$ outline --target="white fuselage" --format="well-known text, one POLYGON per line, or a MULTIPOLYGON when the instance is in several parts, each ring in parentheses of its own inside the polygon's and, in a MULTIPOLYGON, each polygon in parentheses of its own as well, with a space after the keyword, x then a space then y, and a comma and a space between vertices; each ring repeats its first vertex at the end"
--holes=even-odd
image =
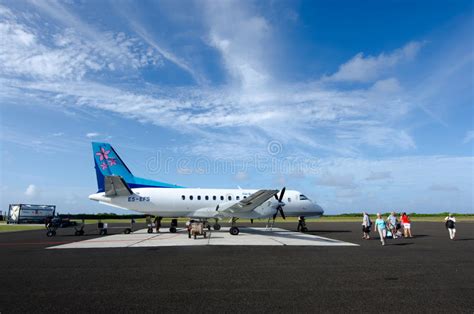
MULTIPOLYGON (((276 208, 278 204, 278 200, 272 198, 252 211, 240 213, 229 213, 224 211, 225 208, 240 201, 256 192, 258 190, 234 189, 207 189, 185 188, 133 188, 133 195, 108 197, 103 193, 97 193, 89 196, 90 199, 112 206, 118 207, 135 211, 146 214, 164 217, 184 217, 210 219, 212 218, 219 219, 230 217, 258 219, 272 217, 276 212, 276 208)), ((324 213, 322 208, 305 197, 300 192, 293 190, 286 190, 283 201, 284 205, 283 209, 286 216, 295 217, 301 216, 310 217, 319 217, 324 213)))

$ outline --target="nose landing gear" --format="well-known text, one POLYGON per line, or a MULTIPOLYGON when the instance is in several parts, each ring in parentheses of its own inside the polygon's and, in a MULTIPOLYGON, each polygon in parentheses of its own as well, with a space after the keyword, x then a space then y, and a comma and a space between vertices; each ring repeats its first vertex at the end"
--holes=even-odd
POLYGON ((306 226, 305 218, 304 216, 300 216, 299 218, 298 216, 298 223, 297 230, 298 232, 302 232, 304 233, 308 231, 308 228, 306 226))

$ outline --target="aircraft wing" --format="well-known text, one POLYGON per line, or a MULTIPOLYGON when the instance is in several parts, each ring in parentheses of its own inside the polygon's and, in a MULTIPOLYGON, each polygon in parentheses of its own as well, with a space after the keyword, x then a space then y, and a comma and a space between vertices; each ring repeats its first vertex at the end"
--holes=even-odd
POLYGON ((238 213, 249 212, 253 210, 264 203, 275 195, 280 190, 260 190, 243 199, 237 203, 236 203, 222 210, 224 212, 234 213, 238 213))
POLYGON ((121 176, 117 176, 113 175, 111 176, 106 176, 104 177, 105 189, 105 196, 109 197, 120 196, 125 196, 132 195, 133 193, 125 181, 121 176))

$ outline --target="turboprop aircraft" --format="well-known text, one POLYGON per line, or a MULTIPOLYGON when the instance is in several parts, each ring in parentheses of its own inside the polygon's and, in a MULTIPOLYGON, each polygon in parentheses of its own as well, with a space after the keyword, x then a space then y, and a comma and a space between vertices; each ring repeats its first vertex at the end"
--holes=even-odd
MULTIPOLYGON (((284 218, 289 217, 300 217, 304 222, 304 217, 320 217, 324 212, 322 208, 298 191, 290 190, 261 189, 257 190, 245 189, 211 189, 189 188, 162 182, 145 179, 134 176, 110 144, 106 143, 93 142, 92 144, 98 188, 97 193, 90 195, 89 199, 111 206, 131 210, 149 215, 174 218, 184 217, 206 221, 215 220, 213 227, 216 231, 220 229, 219 220, 230 219, 231 223, 230 234, 239 235, 239 229, 235 224, 238 219, 269 219, 273 219, 272 226, 278 213, 284 218)), ((173 219, 169 232, 176 232, 177 220, 173 219)), ((307 231, 305 226, 302 231, 307 231)))

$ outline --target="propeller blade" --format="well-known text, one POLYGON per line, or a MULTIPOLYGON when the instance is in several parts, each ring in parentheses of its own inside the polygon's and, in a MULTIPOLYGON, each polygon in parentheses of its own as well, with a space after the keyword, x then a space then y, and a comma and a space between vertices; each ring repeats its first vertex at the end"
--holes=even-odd
POLYGON ((279 211, 283 219, 286 220, 286 218, 283 210, 281 206, 279 210, 279 211))
POLYGON ((283 188, 280 193, 280 196, 278 200, 280 202, 282 202, 286 189, 286 187, 283 187, 283 188))

